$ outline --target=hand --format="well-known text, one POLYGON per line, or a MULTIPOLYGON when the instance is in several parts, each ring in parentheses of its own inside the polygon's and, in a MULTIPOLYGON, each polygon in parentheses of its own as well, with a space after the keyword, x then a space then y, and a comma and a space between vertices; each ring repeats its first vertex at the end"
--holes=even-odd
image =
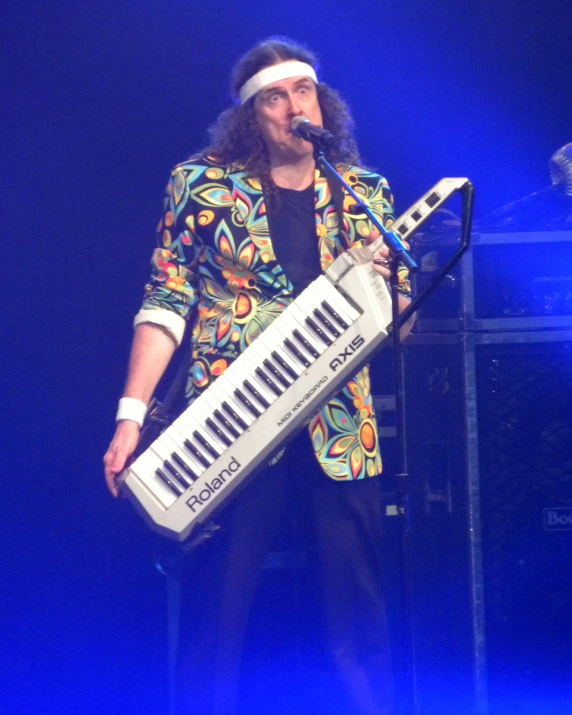
MULTIPOLYGON (((379 273, 386 281, 389 281, 391 276, 391 269, 390 271, 391 262, 389 248, 384 244, 374 255, 373 266, 375 271, 379 273)), ((381 235, 378 229, 374 226, 372 231, 368 237, 366 242, 371 243, 378 239, 381 235)), ((402 241, 408 251, 410 249, 410 245, 406 241, 402 241)))
POLYGON ((390 267, 391 265, 389 249, 385 244, 374 254, 373 265, 374 270, 383 277, 385 281, 390 281, 391 275, 390 267))
POLYGON ((122 420, 117 425, 116 431, 111 443, 103 459, 106 484, 110 492, 114 497, 118 497, 118 488, 116 482, 116 477, 124 468, 127 461, 134 452, 138 444, 140 431, 137 423, 131 420, 122 420))

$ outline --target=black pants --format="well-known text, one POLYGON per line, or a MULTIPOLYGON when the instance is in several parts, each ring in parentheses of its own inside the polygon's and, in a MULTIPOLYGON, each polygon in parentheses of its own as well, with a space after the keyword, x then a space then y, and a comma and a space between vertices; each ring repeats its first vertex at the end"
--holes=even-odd
MULTIPOLYGON (((283 459, 260 474, 242 491, 222 517, 224 530, 188 559, 181 576, 181 604, 175 684, 175 712, 179 715, 234 715, 245 633, 263 562, 271 547, 285 503, 292 503, 291 494, 302 508, 302 519, 317 557, 314 587, 323 613, 325 641, 336 676, 336 682, 343 687, 347 704, 336 710, 320 709, 320 715, 328 712, 385 715, 392 712, 391 670, 380 574, 381 517, 379 481, 376 477, 352 482, 333 482, 324 475, 312 454, 307 433, 303 431, 289 446, 283 459)), ((300 713, 304 712, 304 694, 300 693, 300 713)), ((264 711, 272 715, 272 703, 267 703, 264 711)))

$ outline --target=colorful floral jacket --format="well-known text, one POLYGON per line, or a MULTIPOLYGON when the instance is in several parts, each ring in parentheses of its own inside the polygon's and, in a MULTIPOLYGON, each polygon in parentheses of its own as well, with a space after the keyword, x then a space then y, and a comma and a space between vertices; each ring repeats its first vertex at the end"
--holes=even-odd
MULTIPOLYGON (((293 286, 277 261, 269 232, 264 198, 258 181, 241 170, 223 167, 209 157, 178 164, 173 171, 167 189, 164 214, 158 228, 159 244, 152 257, 152 275, 146 287, 143 305, 135 321, 162 324, 180 343, 187 321, 192 325, 192 356, 186 394, 189 404, 240 355, 293 300, 293 286)), ((368 371, 366 366, 311 420, 309 430, 315 454, 325 473, 334 480, 345 481, 380 474, 382 467, 368 371)), ((344 231, 340 232, 339 221, 326 178, 315 171, 315 205, 316 239, 323 271, 345 249, 368 236, 372 227, 364 214, 353 215, 348 209, 356 201, 344 194, 344 231)), ((387 226, 393 220, 391 192, 385 178, 360 168, 340 165, 335 168, 387 226)))

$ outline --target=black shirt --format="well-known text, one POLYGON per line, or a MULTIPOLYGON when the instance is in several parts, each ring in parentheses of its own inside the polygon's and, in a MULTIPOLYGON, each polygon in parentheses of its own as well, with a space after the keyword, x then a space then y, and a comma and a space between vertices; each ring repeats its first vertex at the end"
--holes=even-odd
POLYGON ((296 297, 311 282, 321 274, 314 208, 314 187, 313 182, 308 188, 300 191, 278 187, 278 205, 268 211, 268 220, 271 239, 278 262, 293 285, 296 297))

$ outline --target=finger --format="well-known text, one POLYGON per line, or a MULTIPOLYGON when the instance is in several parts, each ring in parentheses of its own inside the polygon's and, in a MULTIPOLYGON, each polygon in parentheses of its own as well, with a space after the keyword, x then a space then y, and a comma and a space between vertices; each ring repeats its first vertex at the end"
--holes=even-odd
POLYGON ((374 242, 374 241, 378 239, 381 235, 380 231, 374 226, 369 234, 366 239, 368 243, 374 242))
POLYGON ((385 244, 374 254, 374 264, 383 266, 388 267, 390 266, 390 253, 389 249, 385 244))
POLYGON ((383 277, 387 281, 389 281, 391 277, 391 273, 388 267, 382 265, 374 261, 373 266, 375 271, 383 277))
POLYGON ((105 456, 103 461, 105 466, 104 471, 105 478, 109 491, 115 496, 119 495, 116 483, 116 477, 122 470, 125 464, 126 458, 125 454, 121 451, 111 446, 105 456))
POLYGON ((110 466, 109 471, 114 475, 114 479, 118 478, 117 477, 124 469, 127 461, 126 457, 122 455, 122 456, 114 461, 110 466))
POLYGON ((109 491, 114 497, 118 497, 118 490, 115 479, 116 479, 116 473, 112 471, 109 467, 104 470, 106 484, 109 491))

